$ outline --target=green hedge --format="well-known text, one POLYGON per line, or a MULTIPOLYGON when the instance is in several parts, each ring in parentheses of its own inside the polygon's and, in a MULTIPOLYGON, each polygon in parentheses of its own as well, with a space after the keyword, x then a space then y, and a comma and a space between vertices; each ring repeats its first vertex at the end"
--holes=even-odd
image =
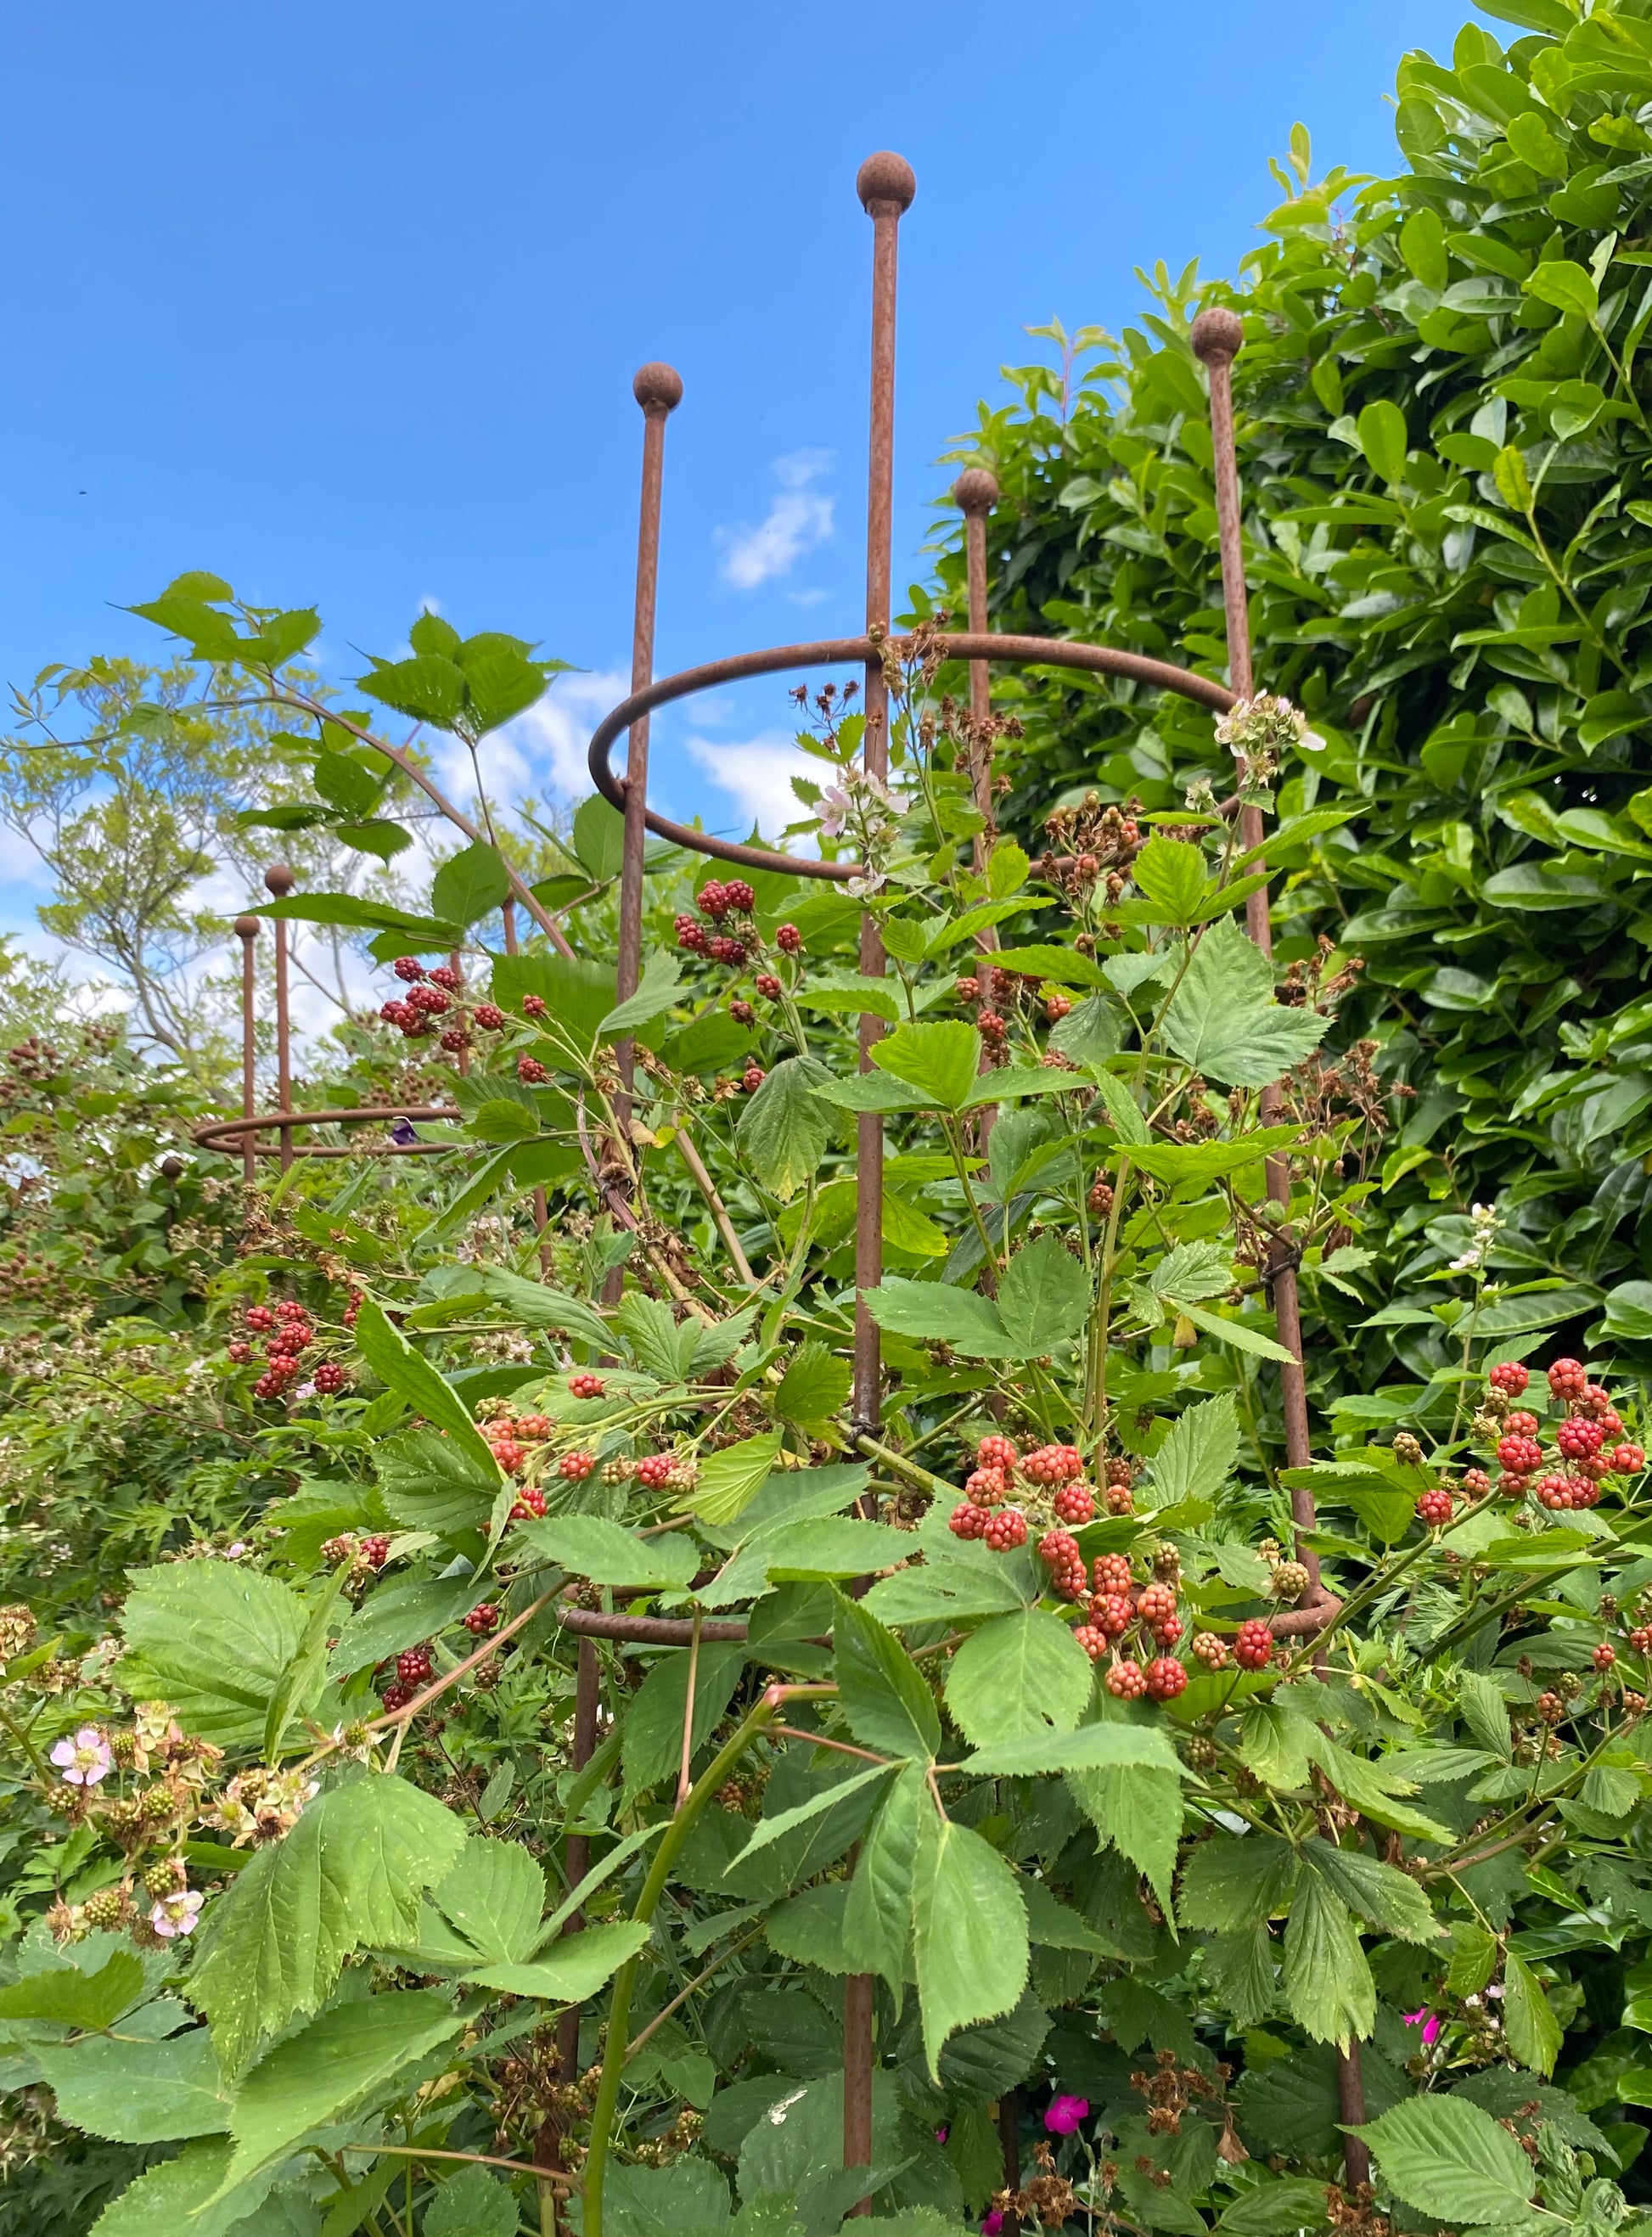
MULTIPOLYGON (((1230 302, 1243 313, 1246 343, 1235 371, 1257 681, 1306 707, 1327 748, 1282 784, 1279 809, 1341 808, 1342 826, 1276 851, 1276 934, 1287 962, 1327 933, 1366 963, 1344 1026, 1379 1039, 1385 1076, 1421 1085, 1387 1151, 1371 1204, 1378 1302, 1426 1316, 1428 1276, 1459 1249, 1471 1202, 1496 1197, 1510 1220, 1497 1265, 1510 1290, 1543 1283, 1506 1317, 1556 1324, 1569 1342, 1652 1339, 1652 1284, 1641 1279, 1652 1239, 1652 1003, 1644 992, 1652 914, 1652 384, 1642 372, 1652 296, 1652 0, 1609 0, 1581 23, 1566 0, 1504 0, 1490 11, 1525 30, 1507 49, 1475 24, 1461 31, 1449 68, 1412 53, 1399 66, 1396 129, 1406 169, 1388 181, 1312 178, 1306 134, 1297 128, 1281 203, 1234 288, 1156 271, 1152 309, 1115 344, 1094 328, 1059 343, 1062 363, 1013 373, 1019 403, 982 416, 968 458, 992 466, 1004 492, 991 524, 995 627, 1107 640, 1226 674, 1204 377, 1186 338, 1201 302, 1230 302)), ((1024 722, 1005 819, 1030 836, 1051 806, 1089 789, 1177 809, 1191 781, 1225 759, 1196 712, 1069 675, 1004 683, 998 702, 1024 722)), ((1439 1365, 1441 1337, 1421 1318, 1398 1323, 1395 1349, 1419 1371, 1439 1365)), ((957 552, 942 558, 939 600, 962 604, 957 552)))

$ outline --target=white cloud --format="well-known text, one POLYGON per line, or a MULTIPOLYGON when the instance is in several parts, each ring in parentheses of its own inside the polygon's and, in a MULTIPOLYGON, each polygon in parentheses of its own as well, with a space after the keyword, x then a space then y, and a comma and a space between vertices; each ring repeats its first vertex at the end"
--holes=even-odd
MULTIPOLYGON (((561 676, 539 703, 485 740, 481 751, 483 774, 492 798, 501 805, 526 791, 580 799, 591 789, 586 759, 588 741, 598 721, 630 693, 630 675, 616 670, 561 676)), ((468 799, 473 789, 467 751, 456 741, 443 740, 442 782, 468 799)), ((624 744, 615 747, 614 766, 624 774, 624 744)))
POLYGON ((832 536, 834 521, 834 499, 810 486, 831 467, 832 452, 805 448, 775 461, 774 472, 782 486, 763 521, 755 526, 745 525, 716 531, 723 579, 737 589, 750 590, 789 571, 800 558, 832 536))
MULTIPOLYGON (((771 841, 807 812, 790 786, 793 775, 805 775, 819 783, 831 774, 821 762, 801 750, 781 733, 767 733, 749 742, 729 744, 691 738, 687 751, 714 783, 736 802, 741 838, 754 826, 771 841)), ((704 818, 708 828, 717 829, 718 818, 708 812, 704 818)))

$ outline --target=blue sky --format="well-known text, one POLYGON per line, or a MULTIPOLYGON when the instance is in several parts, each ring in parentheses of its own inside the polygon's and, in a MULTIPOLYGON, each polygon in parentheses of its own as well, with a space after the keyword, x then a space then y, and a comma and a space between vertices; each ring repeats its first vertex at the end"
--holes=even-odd
MULTIPOLYGON (((628 8, 507 0, 292 0, 264 10, 175 0, 144 10, 87 0, 80 6, 10 10, 0 33, 8 110, 0 181, 10 344, 0 362, 1 682, 24 680, 48 660, 149 648, 154 634, 116 610, 188 567, 213 567, 257 602, 319 604, 333 672, 352 674, 355 649, 392 651, 427 597, 461 627, 515 630, 591 673, 557 687, 552 715, 518 734, 502 776, 572 782, 581 738, 628 658, 640 419, 629 385, 640 361, 668 358, 687 389, 670 428, 657 667, 662 670, 740 648, 860 626, 869 228, 852 192, 859 159, 887 145, 914 163, 919 195, 902 229, 895 581, 915 578, 945 474, 934 462, 1042 321, 1127 323, 1139 298, 1132 267, 1159 259, 1232 272, 1278 195, 1265 170, 1299 117, 1312 131, 1316 168, 1395 168, 1387 91, 1406 47, 1448 54, 1466 0, 1175 0, 871 10, 637 0, 628 8)), ((773 793, 784 690, 773 683, 667 718, 658 736, 658 804, 731 829, 773 793)), ((28 915, 15 884, 0 925, 28 915)))

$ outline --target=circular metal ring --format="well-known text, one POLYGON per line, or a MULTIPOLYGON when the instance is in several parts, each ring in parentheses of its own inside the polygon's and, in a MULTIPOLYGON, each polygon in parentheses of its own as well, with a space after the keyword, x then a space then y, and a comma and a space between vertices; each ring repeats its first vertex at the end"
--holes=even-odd
MULTIPOLYGON (((325 1125, 392 1121, 400 1118, 413 1122, 460 1121, 465 1114, 454 1106, 380 1105, 309 1112, 271 1112, 208 1123, 195 1130, 191 1138, 198 1149, 226 1151, 234 1145, 236 1137, 325 1125)), ((420 1142, 408 1144, 287 1145, 292 1158, 340 1158, 445 1153, 453 1144, 420 1142)), ((255 1156, 270 1158, 282 1155, 281 1144, 264 1144, 254 1139, 251 1146, 255 1156)))
MULTIPOLYGON (((734 682, 800 668, 868 663, 878 658, 893 639, 880 644, 865 637, 784 646, 732 656, 657 680, 623 701, 605 717, 592 736, 587 757, 591 775, 598 792, 623 813, 627 783, 609 767, 609 752, 622 732, 662 705, 734 682)), ((1113 648, 1016 635, 954 633, 931 640, 953 659, 1060 668, 1116 676, 1175 693, 1222 715, 1232 709, 1235 696, 1223 686, 1167 663, 1113 648)), ((729 841, 678 823, 647 810, 644 822, 653 834, 693 851, 745 867, 843 882, 861 874, 858 861, 827 861, 729 841)))

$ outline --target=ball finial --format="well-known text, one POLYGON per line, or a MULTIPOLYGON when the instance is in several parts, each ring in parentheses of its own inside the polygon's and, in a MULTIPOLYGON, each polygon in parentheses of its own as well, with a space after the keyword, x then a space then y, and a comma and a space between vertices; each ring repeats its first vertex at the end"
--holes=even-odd
POLYGON ((910 165, 900 155, 889 151, 879 151, 867 157, 857 172, 856 190, 863 207, 870 213, 876 203, 893 201, 902 213, 911 204, 915 194, 915 176, 910 165))
POLYGON ((657 410, 670 413, 680 402, 684 390, 681 376, 669 364, 651 360, 641 367, 633 377, 633 396, 645 412, 657 410))
POLYGON ((296 881, 296 874, 291 868, 284 864, 278 864, 270 867, 265 873, 264 882, 269 892, 277 898, 283 898, 291 891, 296 881))
POLYGON ((1190 344, 1195 354, 1207 365, 1216 362, 1231 363, 1243 346, 1243 326, 1239 316, 1229 308, 1215 307, 1199 312, 1190 329, 1190 344))
POLYGON ((244 914, 237 917, 234 921, 234 930, 238 937, 244 940, 250 940, 258 937, 261 926, 260 917, 249 914, 244 914))
POLYGON ((997 478, 988 471, 981 467, 970 467, 961 472, 953 485, 952 494, 954 501, 964 513, 988 513, 998 501, 1001 492, 997 478))

